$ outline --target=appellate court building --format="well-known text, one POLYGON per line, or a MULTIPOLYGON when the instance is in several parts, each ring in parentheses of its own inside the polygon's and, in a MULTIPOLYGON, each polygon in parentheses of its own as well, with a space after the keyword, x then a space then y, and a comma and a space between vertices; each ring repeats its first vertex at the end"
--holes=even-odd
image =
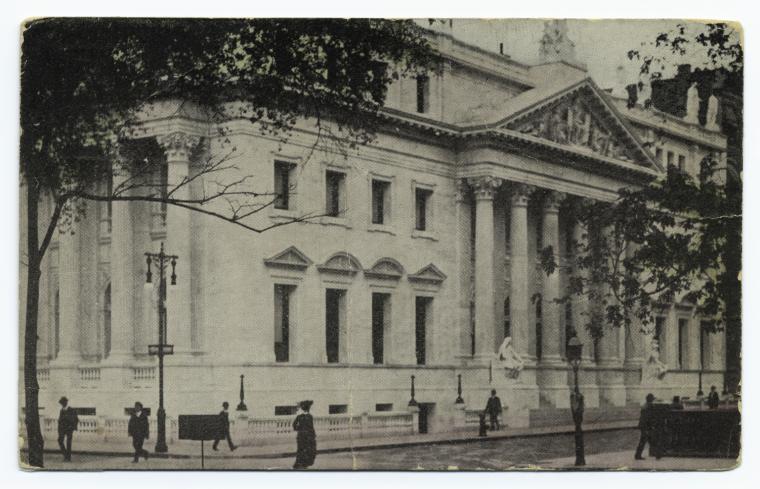
MULTIPOLYGON (((163 241, 168 253, 178 255, 176 284, 168 292, 168 340, 175 352, 165 359, 167 416, 216 412, 223 400, 238 405, 242 374, 248 419, 290 418, 299 399, 313 399, 316 418, 386 417, 400 421, 409 411, 411 375, 419 408, 414 430, 448 430, 457 407, 459 375, 466 411, 482 409, 492 387, 501 395, 508 426, 529 426, 539 413, 568 407, 572 376, 564 357, 567 338, 575 332, 584 344, 581 384, 588 408, 617 408, 640 403, 648 391, 665 400, 674 395, 695 396, 700 384, 723 386, 724 333, 704 334, 690 304, 678 301, 664 305, 650 334, 611 329, 595 344, 581 326, 591 305, 577 300, 561 305, 553 301, 564 293, 575 240, 585 239, 567 204, 573 199, 614 200, 620 187, 642 184, 662 174, 669 163, 695 174, 704 156, 725 157, 726 139, 712 120, 701 126, 693 109, 684 119, 636 107, 628 110, 625 99, 598 87, 574 56, 562 22, 549 22, 541 47, 543 63, 532 66, 461 42, 443 31, 430 34, 443 59, 441 72, 392 84, 377 141, 346 156, 321 151, 311 154, 315 134, 304 125, 284 146, 262 134, 244 119, 224 122, 235 150, 233 163, 281 196, 253 219, 260 227, 314 212, 323 216, 257 234, 201 214, 139 202, 88 205, 87 217, 52 242, 43 267, 39 331, 40 403, 45 417, 55 417, 61 394, 101 419, 120 419, 136 400, 157 409, 157 360, 147 349, 157 342, 156 278, 146 285, 145 252, 157 252, 163 241), (539 270, 537 251, 547 246, 555 249, 562 267, 549 276, 539 270), (506 337, 511 338, 508 361, 496 355, 506 337)), ((154 138, 169 179, 191 174, 196 160, 222 150, 210 136, 216 128, 188 108, 167 110, 144 123, 144 137, 154 138)), ((191 195, 202 190, 202 183, 186 190, 191 195)))

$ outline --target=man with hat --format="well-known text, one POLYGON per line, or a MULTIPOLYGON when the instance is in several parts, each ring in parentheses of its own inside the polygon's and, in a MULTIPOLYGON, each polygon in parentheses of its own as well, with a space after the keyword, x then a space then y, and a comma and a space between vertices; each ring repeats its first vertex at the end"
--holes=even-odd
POLYGON ((74 408, 69 407, 67 397, 64 396, 60 398, 59 403, 62 407, 59 414, 58 423, 58 443, 65 461, 71 461, 72 442, 73 432, 77 430, 78 424, 78 417, 74 408), (66 443, 64 445, 64 439, 66 443))
MULTIPOLYGON (((229 413, 228 411, 229 407, 229 403, 225 401, 222 405, 223 409, 219 414, 219 420, 222 430, 227 442, 230 451, 233 451, 237 448, 231 440, 230 429, 229 413)), ((220 440, 219 437, 213 441, 212 450, 217 451, 220 440)))
POLYGON ((143 448, 144 440, 149 438, 149 423, 147 413, 140 402, 136 402, 128 423, 128 436, 131 436, 133 440, 133 447, 135 451, 133 463, 137 463, 141 454, 147 462, 149 452, 143 448))
POLYGON ((646 403, 640 412, 640 417, 638 427, 640 431, 640 439, 635 454, 635 460, 644 460, 642 454, 645 446, 648 442, 650 446, 650 452, 652 452, 653 431, 655 426, 655 416, 653 406, 655 396, 650 392, 646 397, 646 403))

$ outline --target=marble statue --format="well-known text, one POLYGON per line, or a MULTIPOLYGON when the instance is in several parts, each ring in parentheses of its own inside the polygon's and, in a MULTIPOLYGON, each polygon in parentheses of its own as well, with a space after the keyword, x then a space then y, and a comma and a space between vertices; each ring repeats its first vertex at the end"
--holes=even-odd
POLYGON ((720 128, 718 122, 718 110, 719 102, 716 96, 711 94, 708 100, 706 119, 706 128, 710 130, 718 131, 720 128))
POLYGON ((511 337, 505 337, 496 354, 496 361, 497 365, 506 370, 509 378, 517 378, 524 367, 524 361, 514 348, 513 346, 511 337))
POLYGON ((649 358, 642 367, 642 379, 662 379, 665 375, 668 369, 666 365, 660 360, 660 349, 658 340, 652 339, 651 352, 649 358))
POLYGON ((697 83, 693 82, 687 92, 686 113, 685 120, 690 123, 698 124, 698 116, 700 100, 697 87, 697 83))

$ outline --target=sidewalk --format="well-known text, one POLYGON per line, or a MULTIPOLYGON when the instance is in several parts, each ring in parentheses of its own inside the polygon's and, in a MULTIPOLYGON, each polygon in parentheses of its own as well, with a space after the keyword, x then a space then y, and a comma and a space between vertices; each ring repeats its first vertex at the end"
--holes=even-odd
POLYGON ((728 458, 697 458, 675 457, 664 457, 658 460, 653 457, 647 457, 643 460, 634 460, 633 451, 628 451, 611 452, 586 455, 586 466, 579 468, 575 467, 575 456, 542 461, 538 466, 542 469, 556 469, 565 470, 569 469, 592 470, 602 470, 607 469, 641 471, 683 471, 706 470, 729 470, 738 466, 738 461, 728 458))
MULTIPOLYGON (((453 432, 382 437, 333 440, 318 440, 318 454, 421 445, 462 443, 524 437, 542 436, 574 433, 574 425, 562 426, 523 428, 509 428, 496 432, 489 432, 489 436, 485 438, 478 437, 476 432, 453 432)), ((294 457, 296 452, 295 432, 292 441, 288 443, 250 446, 239 445, 234 452, 230 453, 225 441, 220 442, 218 452, 211 450, 212 442, 204 442, 204 454, 206 458, 261 458, 259 459, 294 457)), ((75 432, 73 446, 73 453, 83 455, 122 456, 134 453, 130 439, 125 435, 123 442, 92 442, 85 440, 78 440, 75 432)), ((151 457, 180 458, 201 458, 201 441, 177 441, 169 445, 169 452, 165 454, 156 454, 152 451, 154 439, 146 441, 145 447, 151 452, 151 457)), ((589 424, 584 426, 584 432, 629 429, 637 426, 636 420, 589 424)), ((54 440, 46 440, 45 453, 58 453, 58 448, 54 440)), ((21 451, 27 451, 25 445, 21 451)))

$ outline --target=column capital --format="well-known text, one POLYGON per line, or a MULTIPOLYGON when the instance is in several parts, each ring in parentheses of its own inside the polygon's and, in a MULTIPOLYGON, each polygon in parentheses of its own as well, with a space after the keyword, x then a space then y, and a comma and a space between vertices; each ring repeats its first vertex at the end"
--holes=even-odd
POLYGON ((561 192, 553 191, 548 191, 545 196, 543 206, 544 212, 553 213, 559 212, 559 208, 560 206, 567 196, 567 195, 561 192))
POLYGON ((525 184, 519 183, 515 183, 510 186, 511 190, 510 199, 512 206, 525 207, 528 205, 530 195, 535 191, 535 187, 525 184))
POLYGON ((197 147, 200 142, 201 137, 181 132, 174 132, 172 133, 157 136, 157 141, 164 150, 168 161, 187 161, 192 151, 197 147))
POLYGON ((467 196, 469 192, 470 188, 468 184, 466 179, 457 179, 456 184, 455 197, 455 201, 459 203, 467 201, 467 196))
POLYGON ((503 180, 499 178, 490 176, 484 176, 482 177, 468 178, 467 183, 472 187, 477 200, 492 200, 496 192, 503 182, 503 180))

